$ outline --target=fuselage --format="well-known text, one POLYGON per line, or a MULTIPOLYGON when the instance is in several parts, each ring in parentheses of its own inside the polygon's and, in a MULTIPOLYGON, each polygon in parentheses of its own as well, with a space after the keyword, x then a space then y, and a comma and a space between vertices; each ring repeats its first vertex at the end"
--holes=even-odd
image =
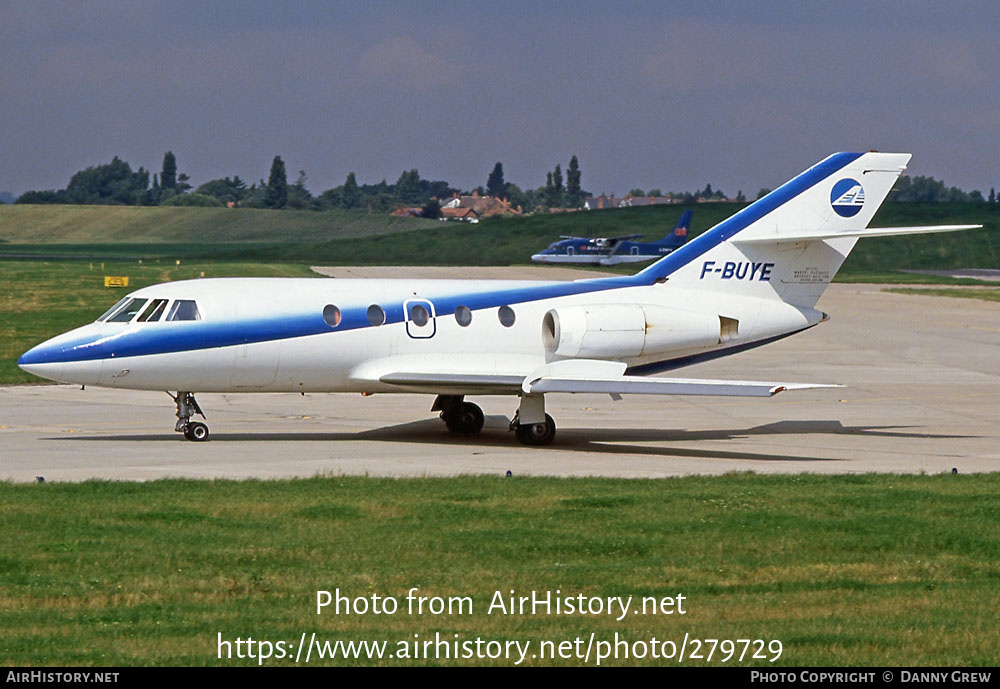
MULTIPOLYGON (((287 391, 369 392, 422 391, 447 395, 448 388, 438 383, 404 389, 380 379, 400 371, 525 377, 554 358, 543 338, 543 320, 551 310, 594 307, 592 313, 615 313, 605 306, 642 305, 678 313, 719 314, 738 324, 726 337, 666 351, 644 352, 625 351, 607 356, 641 372, 672 368, 687 358, 714 350, 731 350, 811 326, 823 318, 817 310, 796 308, 777 300, 688 290, 665 283, 641 284, 633 278, 612 278, 566 282, 446 280, 387 280, 243 278, 194 280, 156 285, 133 292, 101 320, 46 341, 23 355, 18 364, 29 372, 58 381, 129 389, 262 392, 287 391)), ((484 386, 480 393, 509 392, 484 386)))
POLYGON ((610 244, 601 239, 566 239, 554 243, 544 250, 531 256, 532 261, 544 263, 599 265, 612 265, 624 263, 644 262, 660 258, 672 252, 678 246, 660 242, 644 242, 622 241, 610 244))

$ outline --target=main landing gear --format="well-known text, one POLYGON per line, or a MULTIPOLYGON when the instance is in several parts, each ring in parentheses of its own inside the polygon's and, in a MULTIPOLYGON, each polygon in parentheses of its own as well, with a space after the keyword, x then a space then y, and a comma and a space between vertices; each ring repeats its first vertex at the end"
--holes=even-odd
POLYGON ((175 402, 177 408, 176 415, 178 419, 174 431, 183 433, 186 439, 196 442, 201 442, 207 440, 209 436, 209 430, 206 424, 199 422, 191 422, 191 417, 195 414, 205 416, 192 393, 179 391, 176 396, 171 395, 175 402))
POLYGON ((539 394, 522 395, 519 407, 510 425, 510 430, 514 431, 518 440, 525 445, 543 446, 551 443, 556 433, 556 428, 553 418, 544 411, 544 396, 539 394))
MULTIPOLYGON (((556 427, 553 418, 545 413, 543 395, 522 395, 520 405, 510 425, 510 430, 515 432, 517 439, 524 445, 542 446, 550 444, 555 437, 556 427)), ((484 418, 482 410, 477 405, 464 401, 464 395, 439 395, 435 400, 431 410, 440 412, 440 417, 445 423, 450 433, 454 435, 469 436, 478 434, 484 426, 484 418)))
POLYGON ((479 434, 484 424, 484 416, 480 406, 464 401, 464 396, 456 395, 438 395, 432 407, 432 411, 440 411, 440 417, 445 423, 450 433, 454 435, 462 435, 466 436, 479 434))

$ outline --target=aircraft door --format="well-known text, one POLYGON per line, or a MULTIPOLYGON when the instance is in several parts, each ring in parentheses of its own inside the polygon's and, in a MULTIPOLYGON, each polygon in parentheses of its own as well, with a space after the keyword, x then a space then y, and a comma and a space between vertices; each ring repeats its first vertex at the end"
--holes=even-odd
POLYGON ((416 339, 425 339, 433 337, 436 332, 435 310, 433 305, 430 301, 423 299, 412 299, 404 302, 404 309, 406 317, 406 330, 409 337, 416 339))

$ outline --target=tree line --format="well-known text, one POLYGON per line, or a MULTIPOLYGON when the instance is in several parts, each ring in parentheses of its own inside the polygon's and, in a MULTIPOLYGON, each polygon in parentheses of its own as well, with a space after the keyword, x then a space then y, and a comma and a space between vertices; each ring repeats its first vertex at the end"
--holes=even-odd
POLYGON ((164 156, 160 172, 152 174, 143 167, 133 170, 129 164, 116 156, 110 163, 89 167, 74 174, 65 189, 26 192, 15 200, 20 204, 69 204, 159 206, 235 206, 270 209, 324 210, 332 208, 363 209, 373 212, 388 212, 399 206, 430 208, 433 200, 445 200, 455 195, 490 195, 506 199, 513 205, 530 211, 538 207, 578 207, 587 193, 580 188, 580 172, 576 155, 571 158, 566 186, 562 186, 560 167, 556 166, 557 183, 553 184, 553 173, 549 173, 547 186, 523 191, 518 185, 505 181, 501 162, 497 162, 485 185, 465 192, 443 180, 425 180, 415 168, 403 171, 394 184, 385 179, 375 184, 359 184, 353 171, 348 174, 343 184, 315 195, 308 190, 306 173, 300 170, 294 183, 289 183, 284 161, 277 155, 273 160, 268 179, 249 184, 238 176, 217 178, 193 188, 188 175, 179 172, 175 155, 169 151, 164 156))
MULTIPOLYGON (((65 189, 26 192, 15 200, 21 204, 82 204, 160 206, 235 206, 270 209, 324 210, 333 208, 364 209, 370 212, 388 212, 399 206, 421 207, 426 217, 440 217, 439 202, 456 194, 467 195, 474 193, 501 198, 526 212, 555 208, 579 208, 590 194, 581 187, 581 173, 577 156, 571 156, 564 179, 561 164, 546 174, 546 185, 528 190, 505 180, 502 163, 498 161, 488 175, 486 185, 464 192, 443 180, 424 180, 415 168, 402 172, 395 183, 359 184, 353 171, 348 174, 343 184, 314 196, 307 188, 305 171, 300 170, 294 183, 289 183, 284 163, 280 156, 274 157, 268 178, 249 185, 237 175, 211 180, 195 188, 186 174, 178 172, 176 156, 169 150, 164 155, 160 171, 153 174, 141 167, 134 171, 128 163, 115 156, 110 163, 86 168, 74 174, 65 189)), ((897 202, 984 201, 981 191, 966 192, 929 177, 904 177, 898 180, 889 199, 897 202)), ((709 183, 702 191, 664 193, 657 189, 631 189, 630 195, 665 197, 684 203, 692 203, 700 199, 723 200, 727 197, 709 183)), ((997 202, 996 192, 991 188, 988 201, 997 202)), ((741 190, 735 200, 746 201, 741 190)), ((770 190, 760 189, 758 199, 770 190)))

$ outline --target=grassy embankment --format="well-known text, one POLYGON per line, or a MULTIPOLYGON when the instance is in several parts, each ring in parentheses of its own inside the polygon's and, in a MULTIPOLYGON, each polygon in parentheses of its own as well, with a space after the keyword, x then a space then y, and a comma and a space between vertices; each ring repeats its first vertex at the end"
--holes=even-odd
MULTIPOLYGON (((477 225, 431 221, 354 212, 265 211, 242 209, 0 206, 0 253, 36 253, 145 258, 303 262, 337 265, 512 265, 529 263, 531 253, 564 235, 607 236, 637 233, 652 241, 667 234, 685 207, 671 206, 541 215, 521 218, 487 220, 477 225)), ((838 279, 896 281, 934 281, 924 276, 901 277, 892 273, 897 269, 1000 268, 1000 204, 884 204, 872 224, 878 226, 933 224, 985 224, 985 229, 954 234, 862 240, 851 255, 838 279)), ((696 235, 741 209, 740 203, 694 205, 692 235, 696 235)))
MULTIPOLYGON (((303 633, 325 640, 382 640, 390 642, 445 638, 530 641, 587 639, 639 641, 697 639, 779 639, 785 649, 775 665, 896 666, 996 665, 1000 634, 995 606, 1000 564, 1000 475, 784 477, 745 475, 657 480, 629 480, 474 477, 402 480, 336 477, 268 482, 189 481, 0 485, 0 663, 7 665, 148 665, 255 664, 255 660, 216 660, 218 633, 234 644, 237 637, 297 643, 303 633), (560 590, 562 596, 685 596, 687 615, 630 615, 514 616, 486 613, 495 590, 507 595, 560 590), (392 596, 400 603, 396 615, 315 615, 316 590, 336 590, 353 597, 392 596), (424 596, 472 596, 472 615, 409 616, 404 595, 413 586, 424 596)), ((656 664, 649 657, 618 664, 656 664)), ((579 664, 578 658, 544 663, 579 664)), ((456 663, 421 659, 417 664, 456 663)), ((381 660, 387 666, 411 661, 381 660)))

